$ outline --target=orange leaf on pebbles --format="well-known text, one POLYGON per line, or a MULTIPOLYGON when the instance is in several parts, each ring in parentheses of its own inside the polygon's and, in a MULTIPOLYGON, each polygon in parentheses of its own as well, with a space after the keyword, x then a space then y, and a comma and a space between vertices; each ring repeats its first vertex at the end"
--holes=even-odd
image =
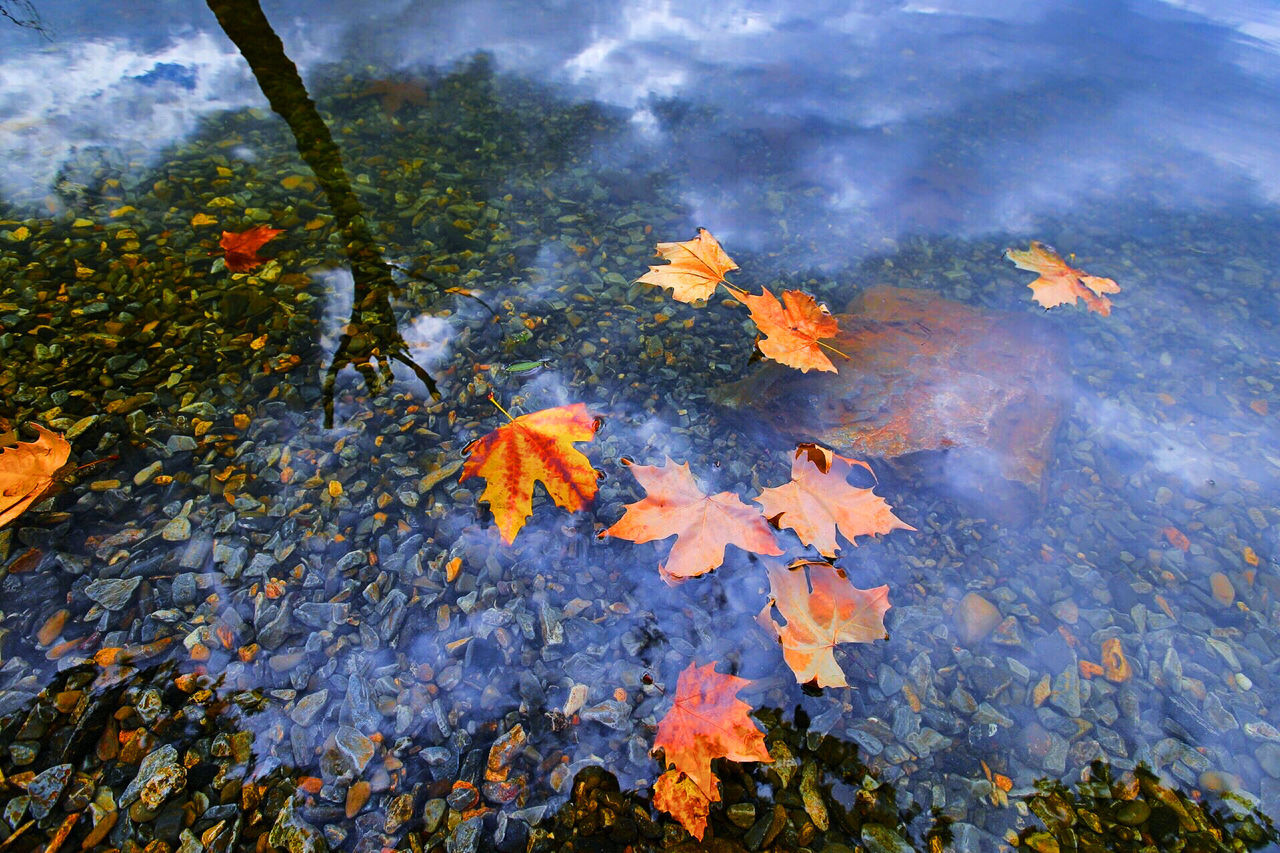
POLYGON ((731 544, 754 553, 777 556, 781 554, 770 528, 758 509, 745 504, 736 494, 727 491, 709 496, 702 492, 686 463, 677 464, 668 457, 663 466, 644 466, 624 461, 647 494, 643 499, 627 505, 623 517, 602 534, 641 543, 677 536, 665 564, 659 566, 660 575, 671 584, 712 571, 723 563, 726 546, 731 544))
POLYGON ((887 637, 883 619, 890 607, 887 584, 867 590, 855 588, 842 570, 823 562, 798 561, 788 568, 774 563, 768 567, 771 598, 759 615, 759 622, 774 634, 783 647, 784 659, 801 685, 815 680, 817 687, 847 687, 847 680, 834 655, 835 646, 842 643, 867 643, 887 637), (781 626, 771 617, 775 607, 786 623, 781 626))
POLYGON ((596 496, 598 476, 587 457, 573 446, 575 442, 590 441, 599 424, 582 403, 541 410, 516 417, 469 445, 464 451, 467 456, 459 482, 478 475, 487 481, 480 499, 489 504, 502 539, 510 545, 532 513, 534 482, 541 482, 555 504, 571 512, 583 509, 596 496))

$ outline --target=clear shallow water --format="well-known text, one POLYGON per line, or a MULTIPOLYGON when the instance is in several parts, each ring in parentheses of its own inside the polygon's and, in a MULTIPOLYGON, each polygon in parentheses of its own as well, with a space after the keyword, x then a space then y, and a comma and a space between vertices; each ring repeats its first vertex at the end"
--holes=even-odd
POLYGON ((3 417, 71 430, 77 462, 104 460, 3 532, 6 797, 31 786, 21 774, 72 765, 78 789, 5 821, 32 850, 75 813, 71 844, 119 810, 106 846, 209 835, 204 846, 259 844, 286 801, 331 846, 524 845, 525 834, 658 846, 683 836, 584 792, 554 821, 579 769, 600 765, 642 799, 660 768, 647 752, 680 670, 712 659, 756 682, 743 696, 818 779, 830 826, 774 769, 724 770, 727 806, 713 817, 714 837, 758 848, 785 809, 771 844, 816 849, 891 832, 920 848, 945 825, 957 849, 994 849, 1012 831, 1036 848, 1043 821, 1062 847, 1091 836, 1035 785, 1060 779, 1098 820, 1106 847, 1122 846, 1129 831, 1207 845, 1160 788, 1141 789, 1147 818, 1122 789, 1102 797, 1081 779, 1149 766, 1161 786, 1224 813, 1274 813, 1280 747, 1268 713, 1274 691, 1275 275, 1274 23, 1258 10, 1135 5, 755 8, 706 13, 625 5, 537 11, 469 5, 430 11, 266 8, 334 143, 298 142, 207 9, 39 5, 49 38, 10 30, 1 84, 4 166, 3 417), (838 653, 852 688, 801 692, 754 616, 766 600, 763 568, 739 551, 716 574, 668 589, 655 572, 666 548, 595 539, 641 493, 617 460, 688 460, 707 487, 748 495, 784 481, 795 436, 712 402, 716 389, 750 374, 751 329, 730 305, 693 309, 637 284, 657 240, 686 239, 708 226, 741 266, 740 286, 803 286, 837 310, 874 284, 924 289, 980 309, 1040 314, 1002 249, 1042 238, 1123 287, 1110 318, 1059 307, 1036 328, 1058 351, 1067 375, 1043 393, 1063 407, 1041 488, 1019 493, 953 453, 875 463, 884 496, 916 530, 867 543, 840 561, 859 586, 890 584, 889 640, 838 653), (574 518, 543 504, 512 547, 498 541, 474 483, 454 484, 461 447, 501 422, 486 393, 526 411, 581 400, 607 420, 587 453, 607 477, 594 508, 574 518), (218 265, 217 234, 266 220, 287 232, 262 250, 275 263, 238 278, 218 265), (140 757, 170 743, 188 772, 151 814, 126 802, 140 757), (518 723, 531 734, 510 789, 483 785, 489 746, 518 723), (369 381, 347 363, 398 351, 433 377, 440 400, 403 361, 388 384, 369 381), (1134 672, 1127 680, 1081 676, 1115 638, 1134 672), (964 618, 977 594, 1002 621, 975 637, 964 618), (469 821, 466 789, 439 812, 458 779, 479 786, 487 814, 469 821), (381 263, 351 249, 352 198, 381 263), (588 688, 576 721, 559 717, 578 684, 588 688), (105 670, 113 648, 129 648, 133 667, 105 670), (1010 780, 1006 806, 982 766, 1010 780))

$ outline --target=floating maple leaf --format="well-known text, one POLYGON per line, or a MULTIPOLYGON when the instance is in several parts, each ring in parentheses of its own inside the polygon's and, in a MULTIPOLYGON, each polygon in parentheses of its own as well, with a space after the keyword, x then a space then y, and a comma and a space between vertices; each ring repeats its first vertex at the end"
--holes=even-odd
POLYGON ((732 288, 733 295, 746 305, 753 321, 764 337, 756 343, 763 355, 785 365, 806 372, 811 369, 837 373, 836 368, 822 350, 824 346, 843 356, 838 350, 820 343, 818 339, 833 337, 839 332, 837 322, 824 305, 820 305, 811 295, 797 290, 784 291, 782 304, 767 288, 762 288, 762 295, 756 296, 732 288))
POLYGON ((847 686, 847 681, 834 656, 834 648, 838 643, 859 642, 864 643, 886 638, 883 616, 890 607, 887 584, 866 591, 854 587, 842 570, 823 562, 798 561, 788 568, 775 564, 768 567, 771 600, 760 613, 759 622, 779 638, 785 659, 801 685, 815 680, 818 687, 847 686), (786 622, 780 626, 771 616, 775 606, 786 622))
POLYGON ((855 465, 872 472, 868 463, 845 457, 811 443, 798 444, 792 463, 791 481, 781 486, 763 489, 755 501, 763 507, 765 515, 778 526, 792 529, 804 544, 815 546, 824 556, 833 557, 837 554, 837 530, 852 544, 857 536, 885 534, 897 529, 916 530, 893 515, 892 509, 883 498, 875 495, 872 488, 853 487, 847 480, 855 465))
POLYGON ((579 403, 539 411, 516 417, 469 445, 465 451, 468 455, 459 483, 474 475, 484 477, 487 485, 480 499, 489 503, 502 538, 510 545, 532 512, 532 496, 535 481, 541 481, 554 503, 570 511, 580 510, 596 496, 598 476, 587 458, 572 444, 592 439, 598 424, 583 404, 579 403))
POLYGON ((643 466, 625 462, 646 492, 646 497, 625 507, 625 515, 603 533, 640 543, 677 536, 664 566, 659 566, 660 575, 670 584, 711 571, 723 564, 725 546, 732 544, 751 552, 768 555, 781 555, 774 537, 762 514, 729 491, 708 496, 699 489, 687 463, 676 464, 668 457, 663 466, 643 466))
POLYGON ((1109 317, 1112 302, 1104 295, 1119 292, 1120 288, 1114 280, 1090 275, 1071 267, 1051 248, 1037 241, 1032 241, 1028 250, 1007 249, 1004 256, 1019 268, 1039 273, 1039 277, 1027 286, 1033 290, 1033 299, 1047 309, 1063 304, 1075 304, 1078 298, 1083 300, 1088 310, 1109 317))
POLYGON ((225 251, 225 262, 227 269, 233 272, 246 272, 259 266, 265 261, 257 255, 257 250, 283 231, 279 229, 275 229, 265 225, 258 225, 241 232, 222 232, 220 245, 225 251))
POLYGON ((738 268, 737 264, 727 255, 713 236, 706 229, 699 229, 697 237, 687 242, 658 243, 656 247, 657 254, 671 262, 665 265, 650 266, 649 271, 636 280, 670 289, 673 298, 681 302, 690 303, 710 297, 718 285, 725 282, 724 274, 738 268))
POLYGON ((70 445, 61 435, 36 424, 30 424, 39 436, 35 441, 18 443, 0 450, 0 528, 16 518, 45 493, 53 485, 55 473, 66 463, 70 453, 70 445))
POLYGON ((673 814, 692 834, 701 839, 709 803, 720 800, 716 777, 711 769, 711 761, 717 757, 734 761, 772 762, 764 742, 764 735, 750 718, 750 705, 735 697, 739 691, 750 684, 750 680, 716 672, 714 661, 701 667, 691 663, 679 676, 672 707, 659 722, 653 749, 663 749, 665 763, 690 781, 700 798, 676 776, 659 781, 662 802, 655 797, 655 805, 673 814))

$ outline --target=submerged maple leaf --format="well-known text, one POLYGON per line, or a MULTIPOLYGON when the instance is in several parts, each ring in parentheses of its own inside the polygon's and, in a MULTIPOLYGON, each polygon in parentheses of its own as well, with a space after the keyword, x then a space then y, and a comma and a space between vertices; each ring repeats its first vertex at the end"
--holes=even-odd
POLYGON ((802 685, 814 680, 819 688, 847 686, 847 681, 834 656, 834 647, 840 643, 858 642, 864 643, 886 638, 883 616, 890 607, 887 584, 867 590, 855 588, 842 570, 823 562, 798 561, 788 568, 775 564, 768 567, 771 600, 760 613, 759 621, 778 638, 783 648, 784 659, 802 685), (786 622, 780 626, 771 616, 775 606, 786 622))
POLYGON ((1033 299, 1047 309, 1063 304, 1075 304, 1078 298, 1083 300, 1088 310, 1109 317, 1112 304, 1105 294, 1118 293, 1121 288, 1111 279, 1089 275, 1068 265, 1053 249, 1040 242, 1032 241, 1028 250, 1007 249, 1004 256, 1019 268, 1039 273, 1039 277, 1027 286, 1033 290, 1033 299))
POLYGON ((256 225, 242 232, 222 232, 220 245, 225 251, 225 265, 231 272, 246 272, 259 266, 265 261, 257 255, 257 250, 283 231, 279 229, 275 229, 265 225, 256 225))
POLYGON ((572 444, 592 439, 598 424, 584 404, 579 403, 537 411, 516 417, 469 445, 464 452, 468 455, 459 483, 474 475, 482 476, 487 482, 480 500, 488 502, 503 540, 510 545, 531 514, 534 483, 540 480, 555 504, 570 511, 580 510, 596 496, 598 476, 587 458, 572 444))
POLYGON ((724 492, 708 496, 699 489, 687 463, 676 464, 668 457, 663 466, 643 466, 624 461, 647 494, 642 500, 627 505, 623 516, 603 534, 642 543, 677 535, 665 565, 658 566, 664 581, 673 583, 714 570, 723 563, 725 547, 730 544, 758 554, 781 555, 774 537, 760 511, 746 504, 734 493, 724 492))
POLYGON ((653 807, 671 814, 693 836, 700 841, 704 836, 712 800, 700 790, 692 778, 678 770, 668 770, 659 776, 654 785, 653 807))
POLYGON ((70 453, 70 445, 61 435, 36 424, 30 424, 39 437, 33 442, 20 442, 0 450, 0 528, 16 518, 45 493, 53 485, 55 473, 66 463, 70 453))
POLYGON ((838 371, 823 351, 818 339, 833 337, 839 332, 837 322, 825 306, 821 305, 809 294, 796 290, 784 291, 782 304, 767 288, 762 288, 762 295, 756 296, 734 289, 733 293, 749 310, 753 321, 764 337, 756 343, 763 355, 785 365, 806 372, 811 369, 830 372, 838 371))
POLYGON ((735 697, 739 691, 750 684, 750 680, 716 672, 714 661, 701 667, 692 663, 679 675, 672 707, 659 722, 653 749, 662 749, 665 762, 692 783, 700 797, 677 777, 660 780, 662 803, 655 796, 655 805, 671 813, 693 834, 701 839, 709 803, 720 800, 716 777, 711 768, 711 761, 717 757, 734 761, 772 762, 764 742, 764 735, 750 718, 750 705, 735 697))
POLYGON ((804 544, 816 547, 824 556, 833 557, 837 554, 837 531, 856 546, 856 536, 886 534, 897 529, 916 530, 896 517, 885 500, 874 494, 873 489, 851 486, 847 478, 856 465, 874 474, 866 462, 845 457, 811 443, 798 444, 792 463, 791 481, 781 486, 763 489, 755 501, 763 507, 765 515, 778 526, 792 529, 804 544))
POLYGON ((692 240, 681 242, 658 243, 656 247, 657 254, 668 260, 669 264, 650 266, 649 271, 636 280, 670 289, 673 298, 681 302, 690 303, 710 297, 720 283, 725 283, 724 274, 738 268, 737 264, 727 255, 713 236, 706 229, 699 229, 697 237, 692 240))

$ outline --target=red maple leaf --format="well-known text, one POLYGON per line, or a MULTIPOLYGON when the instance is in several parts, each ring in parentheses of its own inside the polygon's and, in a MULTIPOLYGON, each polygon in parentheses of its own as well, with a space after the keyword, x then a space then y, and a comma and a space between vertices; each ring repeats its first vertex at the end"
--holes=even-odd
POLYGON ((284 232, 280 229, 275 229, 265 225, 258 225, 242 232, 222 232, 220 245, 225 251, 225 262, 227 269, 233 272, 246 272, 259 266, 265 261, 257 255, 257 250, 277 235, 284 232))

